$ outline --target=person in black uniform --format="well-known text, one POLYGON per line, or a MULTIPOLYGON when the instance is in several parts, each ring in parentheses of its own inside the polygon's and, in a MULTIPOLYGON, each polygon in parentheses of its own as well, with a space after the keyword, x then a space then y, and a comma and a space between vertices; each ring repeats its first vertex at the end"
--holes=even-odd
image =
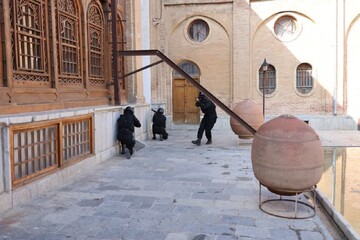
POLYGON ((153 124, 152 125, 153 137, 152 139, 156 140, 156 134, 159 134, 160 136, 160 141, 161 141, 168 138, 168 134, 166 131, 166 117, 164 114, 164 109, 159 107, 157 111, 152 110, 156 113, 153 116, 152 120, 153 124))
POLYGON ((130 159, 132 154, 133 154, 133 149, 135 144, 134 131, 134 127, 141 127, 141 123, 140 122, 134 114, 134 109, 129 106, 124 109, 124 114, 120 115, 120 116, 117 121, 117 139, 120 141, 121 145, 121 153, 126 155, 126 159, 130 159))
POLYGON ((192 143, 197 145, 200 146, 204 131, 205 131, 205 135, 207 139, 206 145, 207 144, 211 144, 212 142, 212 136, 211 131, 216 122, 217 118, 216 108, 215 104, 202 93, 200 92, 195 104, 196 106, 201 108, 201 110, 204 114, 204 115, 201 121, 197 134, 197 140, 192 141, 192 143))

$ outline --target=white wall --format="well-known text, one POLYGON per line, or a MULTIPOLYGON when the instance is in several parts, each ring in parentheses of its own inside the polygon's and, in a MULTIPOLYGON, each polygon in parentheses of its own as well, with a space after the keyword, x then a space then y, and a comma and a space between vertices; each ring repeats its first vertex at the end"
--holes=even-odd
MULTIPOLYGON (((149 24, 150 20, 149 15, 149 1, 147 0, 141 0, 141 19, 142 19, 141 23, 142 45, 141 44, 142 49, 140 50, 146 50, 150 49, 150 28, 149 24)), ((150 69, 147 69, 143 71, 143 80, 144 92, 143 94, 145 98, 145 102, 147 103, 151 103, 151 74, 150 69)), ((142 62, 143 66, 146 66, 150 64, 150 56, 145 56, 142 58, 142 62)))

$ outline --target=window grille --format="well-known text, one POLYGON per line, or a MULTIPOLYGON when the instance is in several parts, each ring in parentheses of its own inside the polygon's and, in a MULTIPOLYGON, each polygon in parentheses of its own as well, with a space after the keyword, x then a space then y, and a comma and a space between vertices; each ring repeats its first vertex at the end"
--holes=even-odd
MULTIPOLYGON (((10 20, 12 24, 12 41, 14 65, 15 70, 37 73, 48 73, 48 44, 47 21, 48 17, 47 12, 47 1, 39 0, 24 0, 22 1, 10 1, 10 20)), ((49 81, 48 76, 43 76, 39 75, 35 77, 29 77, 27 78, 22 75, 18 76, 16 72, 14 75, 14 79, 18 80, 37 81, 49 81)))
POLYGON ((31 129, 17 130, 13 131, 13 154, 12 158, 13 166, 13 183, 16 184, 22 181, 54 169, 58 167, 58 158, 56 153, 58 149, 58 125, 54 124, 54 125, 40 127, 31 129))
POLYGON ((189 38, 196 42, 201 42, 205 40, 208 37, 209 33, 209 25, 203 20, 198 19, 198 20, 193 21, 190 25, 188 31, 189 38))
POLYGON ((275 68, 271 65, 268 65, 267 73, 267 77, 264 78, 264 72, 261 67, 259 70, 259 89, 262 93, 263 89, 263 85, 265 85, 265 94, 270 94, 274 92, 276 88, 276 72, 275 68), (264 82, 265 79, 265 84, 263 84, 264 82))
POLYGON ((103 16, 101 12, 100 8, 95 1, 92 1, 89 6, 88 15, 87 13, 88 18, 89 48, 89 66, 90 84, 105 84, 103 77, 103 26, 104 28, 103 20, 103 16))
POLYGON ((12 173, 12 183, 14 187, 24 184, 31 180, 35 179, 39 176, 69 165, 92 154, 93 152, 93 133, 92 116, 86 114, 86 116, 43 123, 17 125, 10 128, 11 157, 12 173))
MULTIPOLYGON (((123 33, 124 34, 123 26, 120 15, 117 15, 117 32, 118 37, 117 39, 118 43, 117 50, 121 52, 124 48, 124 44, 125 44, 123 33)), ((112 61, 112 67, 113 65, 112 42, 112 17, 111 13, 109 13, 108 18, 109 34, 108 39, 109 37, 109 49, 111 49, 112 61)), ((125 68, 124 57, 119 55, 118 60, 118 76, 121 77, 121 76, 125 75, 125 68)), ((120 77, 119 81, 119 87, 122 92, 122 95, 127 93, 126 92, 125 79, 120 77)), ((113 80, 113 74, 112 76, 112 82, 113 80)))
POLYGON ((59 39, 59 62, 62 64, 59 64, 59 70, 60 76, 59 80, 62 84, 75 83, 79 84, 82 82, 81 73, 81 37, 80 25, 81 27, 79 12, 75 0, 58 0, 57 3, 57 26, 59 33, 58 35, 59 39))
POLYGON ((62 132, 63 139, 62 160, 67 161, 79 157, 90 154, 91 152, 90 144, 91 140, 90 127, 90 119, 85 119, 85 120, 67 123, 63 125, 62 132))
POLYGON ((296 87, 297 91, 303 94, 309 93, 313 88, 313 84, 312 69, 311 65, 306 63, 303 63, 299 65, 296 72, 296 87))
MULTIPOLYGON (((0 87, 3 87, 6 83, 4 82, 3 71, 3 56, 2 52, 3 42, 2 31, 3 27, 2 24, 4 21, 2 14, 0 17, 0 87)), ((2 2, 1 0, 0 3, 0 9, 3 9, 2 2)))
MULTIPOLYGON (((179 64, 179 67, 184 71, 190 76, 193 78, 199 78, 200 76, 200 71, 199 69, 194 63, 186 61, 179 64)), ((181 79, 184 78, 183 76, 176 71, 173 72, 175 78, 181 79)))

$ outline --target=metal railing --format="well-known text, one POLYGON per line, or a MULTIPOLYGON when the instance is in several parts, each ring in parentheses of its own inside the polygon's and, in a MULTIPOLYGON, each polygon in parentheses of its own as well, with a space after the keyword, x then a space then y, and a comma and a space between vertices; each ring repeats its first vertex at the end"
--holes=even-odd
POLYGON ((203 93, 218 106, 229 115, 242 125, 254 135, 256 132, 256 130, 235 113, 216 97, 199 83, 196 81, 189 75, 172 61, 162 53, 158 50, 129 50, 125 51, 119 51, 119 54, 123 56, 158 56, 161 60, 141 68, 129 73, 128 73, 120 78, 124 78, 131 75, 161 63, 164 62, 166 63, 180 74, 202 93, 203 93))

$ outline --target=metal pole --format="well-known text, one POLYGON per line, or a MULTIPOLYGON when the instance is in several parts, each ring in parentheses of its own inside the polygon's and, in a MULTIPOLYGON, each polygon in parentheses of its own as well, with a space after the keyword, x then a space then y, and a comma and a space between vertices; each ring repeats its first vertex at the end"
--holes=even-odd
POLYGON ((113 68, 114 88, 114 97, 115 105, 120 105, 119 87, 118 78, 118 54, 117 43, 118 45, 117 36, 117 0, 112 0, 111 2, 112 30, 112 54, 113 68))
POLYGON ((246 122, 229 108, 222 102, 218 99, 205 88, 196 81, 183 70, 158 50, 129 50, 125 51, 121 51, 119 54, 123 56, 136 56, 155 55, 166 62, 166 63, 189 81, 193 86, 203 93, 218 106, 237 121, 241 124, 247 129, 254 135, 256 132, 256 130, 246 122))
POLYGON ((262 90, 263 100, 263 117, 265 120, 265 80, 269 80, 265 78, 269 76, 267 75, 268 67, 268 63, 266 62, 266 58, 265 58, 262 65, 261 66, 262 72, 263 70, 262 82, 263 86, 262 90))
POLYGON ((263 95, 263 116, 265 120, 265 82, 266 72, 268 71, 264 70, 266 71, 263 71, 263 87, 262 91, 263 95))

